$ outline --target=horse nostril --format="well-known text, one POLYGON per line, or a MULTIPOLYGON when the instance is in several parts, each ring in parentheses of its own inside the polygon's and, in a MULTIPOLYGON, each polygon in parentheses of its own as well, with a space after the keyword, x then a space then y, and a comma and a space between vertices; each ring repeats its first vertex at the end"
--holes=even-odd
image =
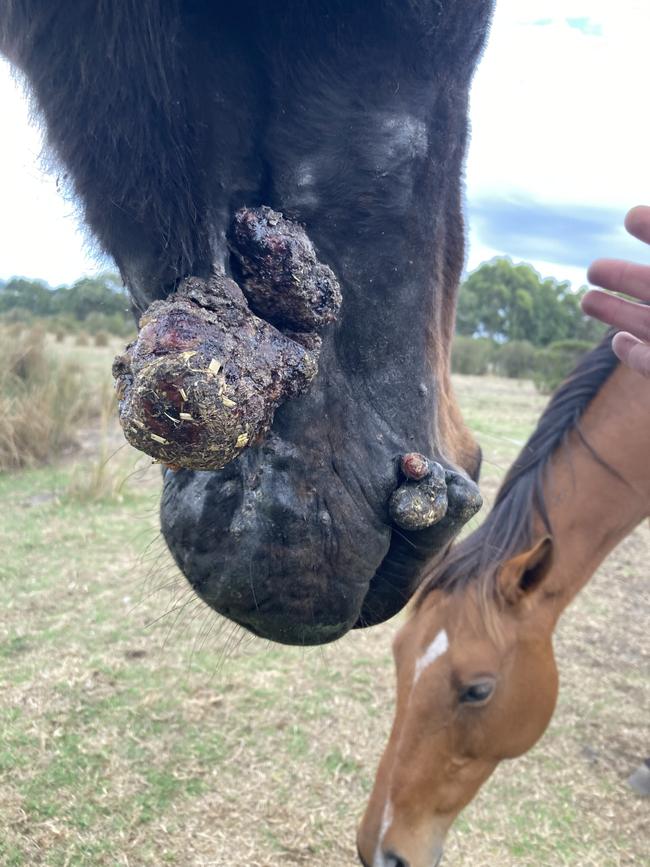
POLYGON ((447 471, 446 476, 448 504, 448 516, 463 525, 478 512, 482 505, 482 499, 477 484, 458 473, 451 471, 447 471))

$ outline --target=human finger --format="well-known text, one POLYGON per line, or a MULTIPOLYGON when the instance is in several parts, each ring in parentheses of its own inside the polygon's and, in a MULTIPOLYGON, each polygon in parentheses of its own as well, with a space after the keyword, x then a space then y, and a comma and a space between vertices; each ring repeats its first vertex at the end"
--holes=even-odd
POLYGON ((643 242, 650 244, 650 207, 641 205, 631 209, 626 216, 625 221, 625 226, 628 232, 643 242))
POLYGON ((619 332, 614 337, 612 344, 612 348, 621 361, 632 369, 649 378, 650 378, 650 345, 639 340, 631 334, 624 332, 619 332))
POLYGON ((605 289, 623 293, 641 300, 650 301, 650 267, 616 259, 597 259, 588 269, 587 278, 590 283, 605 289))
POLYGON ((590 290, 583 298, 581 304, 583 311, 588 315, 598 319, 620 330, 628 332, 645 341, 650 341, 650 307, 620 298, 598 290, 590 290))

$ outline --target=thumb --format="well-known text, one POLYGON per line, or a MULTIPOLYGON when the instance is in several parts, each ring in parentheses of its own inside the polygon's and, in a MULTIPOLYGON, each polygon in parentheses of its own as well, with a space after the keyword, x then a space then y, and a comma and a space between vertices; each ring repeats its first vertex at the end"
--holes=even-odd
POLYGON ((632 369, 645 376, 650 378, 650 345, 639 340, 632 335, 626 332, 620 332, 615 335, 612 343, 612 347, 615 353, 621 361, 632 369))

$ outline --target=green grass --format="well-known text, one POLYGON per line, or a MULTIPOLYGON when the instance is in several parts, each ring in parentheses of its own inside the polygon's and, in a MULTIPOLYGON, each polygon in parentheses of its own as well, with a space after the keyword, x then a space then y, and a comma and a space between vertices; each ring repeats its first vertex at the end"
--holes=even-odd
MULTIPOLYGON (((110 429, 76 462, 0 476, 0 580, 4 611, 0 624, 0 866, 75 865, 331 865, 354 867, 354 830, 371 787, 376 764, 391 726, 394 683, 390 643, 399 621, 349 636, 332 647, 305 649, 275 647, 243 636, 218 620, 187 592, 157 534, 159 470, 125 448, 105 465, 110 429)), ((641 564, 647 560, 648 531, 643 528, 622 546, 564 619, 557 641, 563 688, 555 720, 541 744, 521 761, 504 764, 456 825, 448 843, 448 865, 574 865, 578 867, 648 864, 648 805, 630 794, 622 783, 634 760, 643 758, 650 742, 647 678, 647 583, 641 564), (599 758, 585 759, 586 746, 599 758)), ((475 428, 482 431, 488 494, 534 422, 544 401, 530 386, 514 381, 465 378, 455 384, 475 428)))

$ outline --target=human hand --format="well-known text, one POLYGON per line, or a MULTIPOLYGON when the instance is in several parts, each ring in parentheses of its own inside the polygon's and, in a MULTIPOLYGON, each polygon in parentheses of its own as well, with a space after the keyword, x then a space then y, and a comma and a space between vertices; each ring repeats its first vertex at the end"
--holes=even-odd
MULTIPOLYGON (((645 376, 650 377, 650 305, 650 273, 650 267, 621 260, 609 259, 599 259, 592 263, 588 271, 589 282, 604 289, 623 293, 644 303, 640 304, 597 290, 590 290, 581 301, 584 313, 622 330, 615 335, 612 346, 614 351, 621 361, 645 376)), ((628 232, 643 242, 650 244, 650 207, 638 206, 629 211, 625 220, 625 226, 628 232)))

